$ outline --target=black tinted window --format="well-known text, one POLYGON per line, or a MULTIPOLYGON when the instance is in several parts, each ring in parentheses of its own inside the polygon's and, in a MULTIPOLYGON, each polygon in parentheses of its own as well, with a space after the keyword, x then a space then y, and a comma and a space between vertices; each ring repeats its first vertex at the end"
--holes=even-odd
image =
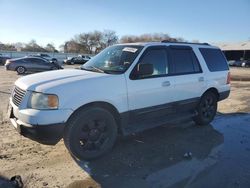
POLYGON ((199 49, 203 57, 204 58, 208 68, 211 72, 220 71, 228 70, 228 65, 224 55, 221 51, 222 50, 217 49, 201 48, 199 49))
POLYGON ((172 74, 179 74, 194 73, 201 72, 200 68, 199 63, 192 49, 183 49, 179 48, 175 49, 176 48, 170 48, 170 54, 171 62, 172 66, 171 71, 172 74))
POLYGON ((41 59, 34 58, 30 58, 29 61, 35 63, 45 63, 47 62, 41 59))
POLYGON ((154 71, 152 75, 164 75, 168 73, 167 62, 167 58, 166 51, 163 49, 152 49, 147 51, 146 51, 145 55, 142 58, 140 62, 140 64, 153 64, 154 71))

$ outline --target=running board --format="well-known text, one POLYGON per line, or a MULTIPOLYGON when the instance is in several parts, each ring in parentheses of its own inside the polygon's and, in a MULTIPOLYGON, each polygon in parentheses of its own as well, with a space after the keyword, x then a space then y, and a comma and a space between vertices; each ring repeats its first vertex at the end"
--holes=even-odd
POLYGON ((199 114, 195 111, 192 112, 178 113, 171 115, 170 115, 165 118, 161 118, 156 120, 146 121, 137 122, 130 124, 125 128, 121 131, 123 131, 123 135, 129 135, 133 133, 136 133, 141 132, 145 130, 154 128, 160 126, 168 124, 174 124, 179 123, 184 121, 188 121, 193 120, 191 119, 199 114))

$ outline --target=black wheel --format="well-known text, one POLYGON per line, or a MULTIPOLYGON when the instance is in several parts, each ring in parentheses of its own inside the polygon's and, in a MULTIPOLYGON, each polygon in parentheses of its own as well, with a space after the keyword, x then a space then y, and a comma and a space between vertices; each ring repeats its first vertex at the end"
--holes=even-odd
POLYGON ((194 119, 195 123, 199 125, 206 125, 210 123, 214 118, 216 114, 217 110, 217 97, 215 93, 211 92, 206 92, 201 98, 201 99, 197 107, 197 110, 198 114, 194 119))
POLYGON ((55 66, 50 69, 52 70, 58 70, 59 68, 55 66))
POLYGON ((20 74, 24 74, 26 71, 25 67, 21 66, 20 66, 16 68, 17 73, 20 74))
POLYGON ((112 114, 108 111, 104 109, 97 107, 93 107, 89 109, 85 109, 81 110, 72 116, 68 122, 64 132, 64 142, 67 148, 70 152, 73 155, 77 158, 81 160, 90 160, 98 157, 102 155, 108 151, 112 148, 115 142, 117 135, 117 127, 116 122, 112 114))

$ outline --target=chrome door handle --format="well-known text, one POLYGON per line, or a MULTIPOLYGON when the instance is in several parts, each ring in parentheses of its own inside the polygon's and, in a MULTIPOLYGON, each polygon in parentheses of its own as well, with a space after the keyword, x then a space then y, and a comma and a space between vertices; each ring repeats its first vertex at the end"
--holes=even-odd
POLYGON ((204 77, 199 77, 198 81, 201 82, 205 81, 204 80, 204 77))
POLYGON ((166 81, 162 83, 163 88, 164 87, 167 87, 171 85, 169 81, 166 81))

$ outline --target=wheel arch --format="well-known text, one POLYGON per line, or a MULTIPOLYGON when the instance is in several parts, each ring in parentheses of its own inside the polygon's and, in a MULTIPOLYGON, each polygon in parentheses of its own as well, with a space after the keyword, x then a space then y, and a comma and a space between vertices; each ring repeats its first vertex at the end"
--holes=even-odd
POLYGON ((220 95, 218 89, 214 88, 216 87, 210 87, 212 88, 208 88, 202 95, 202 96, 209 92, 211 92, 215 94, 217 98, 218 101, 220 97, 220 95))
POLYGON ((81 106, 75 110, 74 111, 70 116, 67 121, 68 123, 69 119, 70 119, 74 117, 80 110, 86 109, 92 107, 97 107, 102 108, 109 111, 114 117, 117 124, 118 131, 122 130, 121 129, 121 118, 120 114, 115 106, 107 102, 101 101, 95 101, 97 102, 92 102, 85 104, 81 106))

